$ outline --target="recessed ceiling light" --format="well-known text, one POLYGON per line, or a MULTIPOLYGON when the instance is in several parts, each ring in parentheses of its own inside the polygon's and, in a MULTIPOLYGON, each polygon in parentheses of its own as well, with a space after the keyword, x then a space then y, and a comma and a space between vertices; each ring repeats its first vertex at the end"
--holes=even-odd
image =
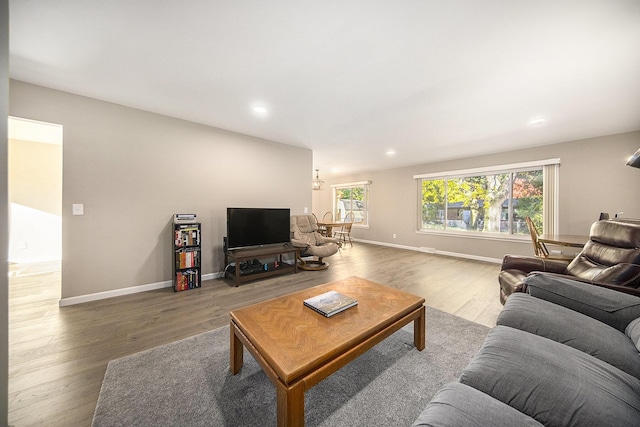
POLYGON ((540 126, 546 124, 547 120, 546 118, 542 117, 537 117, 532 119, 527 123, 531 126, 540 126))
POLYGON ((267 109, 266 107, 257 105, 253 107, 253 111, 258 114, 263 115, 264 115, 267 113, 267 109))

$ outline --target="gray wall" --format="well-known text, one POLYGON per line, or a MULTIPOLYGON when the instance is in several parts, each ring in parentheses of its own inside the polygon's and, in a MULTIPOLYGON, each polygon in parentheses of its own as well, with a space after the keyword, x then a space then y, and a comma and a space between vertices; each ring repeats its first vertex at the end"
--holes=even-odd
POLYGON ((0 5, 0 163, 0 212, 2 212, 0 224, 0 260, 0 426, 6 426, 8 422, 8 280, 7 273, 8 241, 8 196, 7 173, 8 142, 7 138, 8 132, 7 126, 9 85, 9 55, 8 51, 9 39, 9 9, 7 0, 1 0, 0 5))
POLYGON ((561 159, 559 186, 560 197, 559 214, 559 229, 561 234, 588 235, 590 225, 598 219, 600 212, 614 213, 623 211, 625 217, 640 218, 640 199, 637 194, 640 187, 640 170, 625 166, 626 159, 640 147, 640 131, 561 143, 540 147, 517 150, 489 155, 334 178, 324 177, 326 188, 313 194, 314 212, 318 215, 330 210, 332 197, 331 184, 371 180, 370 195, 370 225, 368 229, 354 228, 351 235, 360 239, 415 248, 434 248, 440 252, 466 255, 474 258, 499 260, 507 253, 532 255, 531 241, 527 239, 517 242, 485 238, 469 238, 417 233, 417 184, 413 176, 419 174, 557 158, 561 159), (395 232, 398 238, 391 238, 395 232))
POLYGON ((293 214, 302 214, 305 207, 311 208, 310 175, 312 168, 312 151, 250 137, 193 123, 12 80, 9 111, 12 116, 55 123, 63 125, 62 278, 62 297, 67 298, 172 280, 172 240, 171 221, 173 213, 196 213, 203 228, 203 274, 218 273, 223 269, 222 239, 226 232, 226 207, 289 207, 293 214), (84 204, 84 216, 72 216, 72 206, 75 202, 84 204))

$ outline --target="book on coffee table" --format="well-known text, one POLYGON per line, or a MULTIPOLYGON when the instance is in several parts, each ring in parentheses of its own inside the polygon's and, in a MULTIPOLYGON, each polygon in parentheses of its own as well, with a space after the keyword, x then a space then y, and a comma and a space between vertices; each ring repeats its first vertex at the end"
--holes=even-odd
POLYGON ((304 300, 304 305, 318 312, 326 317, 330 317, 351 307, 357 305, 357 300, 335 291, 330 291, 314 297, 304 300))

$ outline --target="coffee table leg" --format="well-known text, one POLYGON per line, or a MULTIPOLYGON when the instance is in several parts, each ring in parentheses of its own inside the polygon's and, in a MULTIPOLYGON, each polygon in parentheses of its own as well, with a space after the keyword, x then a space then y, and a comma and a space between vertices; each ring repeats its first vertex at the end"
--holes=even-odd
POLYGON ((417 350, 422 351, 425 347, 425 341, 426 325, 425 323, 426 319, 426 315, 425 306, 420 307, 420 313, 419 317, 414 320, 414 344, 417 350))
POLYGON ((237 374, 243 366, 243 345, 241 341, 236 334, 236 326, 232 320, 230 323, 230 370, 233 375, 237 374))
POLYGON ((278 380, 276 385, 277 401, 277 423, 278 427, 304 427, 304 382, 300 381, 293 385, 288 387, 278 380))

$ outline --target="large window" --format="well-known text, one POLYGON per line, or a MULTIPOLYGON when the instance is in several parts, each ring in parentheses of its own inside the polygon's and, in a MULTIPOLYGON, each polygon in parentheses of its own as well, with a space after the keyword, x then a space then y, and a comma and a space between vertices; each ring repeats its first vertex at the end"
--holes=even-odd
POLYGON ((332 185, 334 193, 333 214, 335 222, 341 222, 345 220, 347 214, 352 213, 354 225, 368 225, 368 213, 369 181, 355 183, 332 185))
POLYGON ((495 233, 507 235, 529 235, 525 220, 527 216, 532 219, 539 231, 555 232, 556 216, 555 190, 558 160, 548 161, 477 169, 415 176, 419 181, 420 213, 419 230, 427 231, 432 230, 480 233, 495 233))

